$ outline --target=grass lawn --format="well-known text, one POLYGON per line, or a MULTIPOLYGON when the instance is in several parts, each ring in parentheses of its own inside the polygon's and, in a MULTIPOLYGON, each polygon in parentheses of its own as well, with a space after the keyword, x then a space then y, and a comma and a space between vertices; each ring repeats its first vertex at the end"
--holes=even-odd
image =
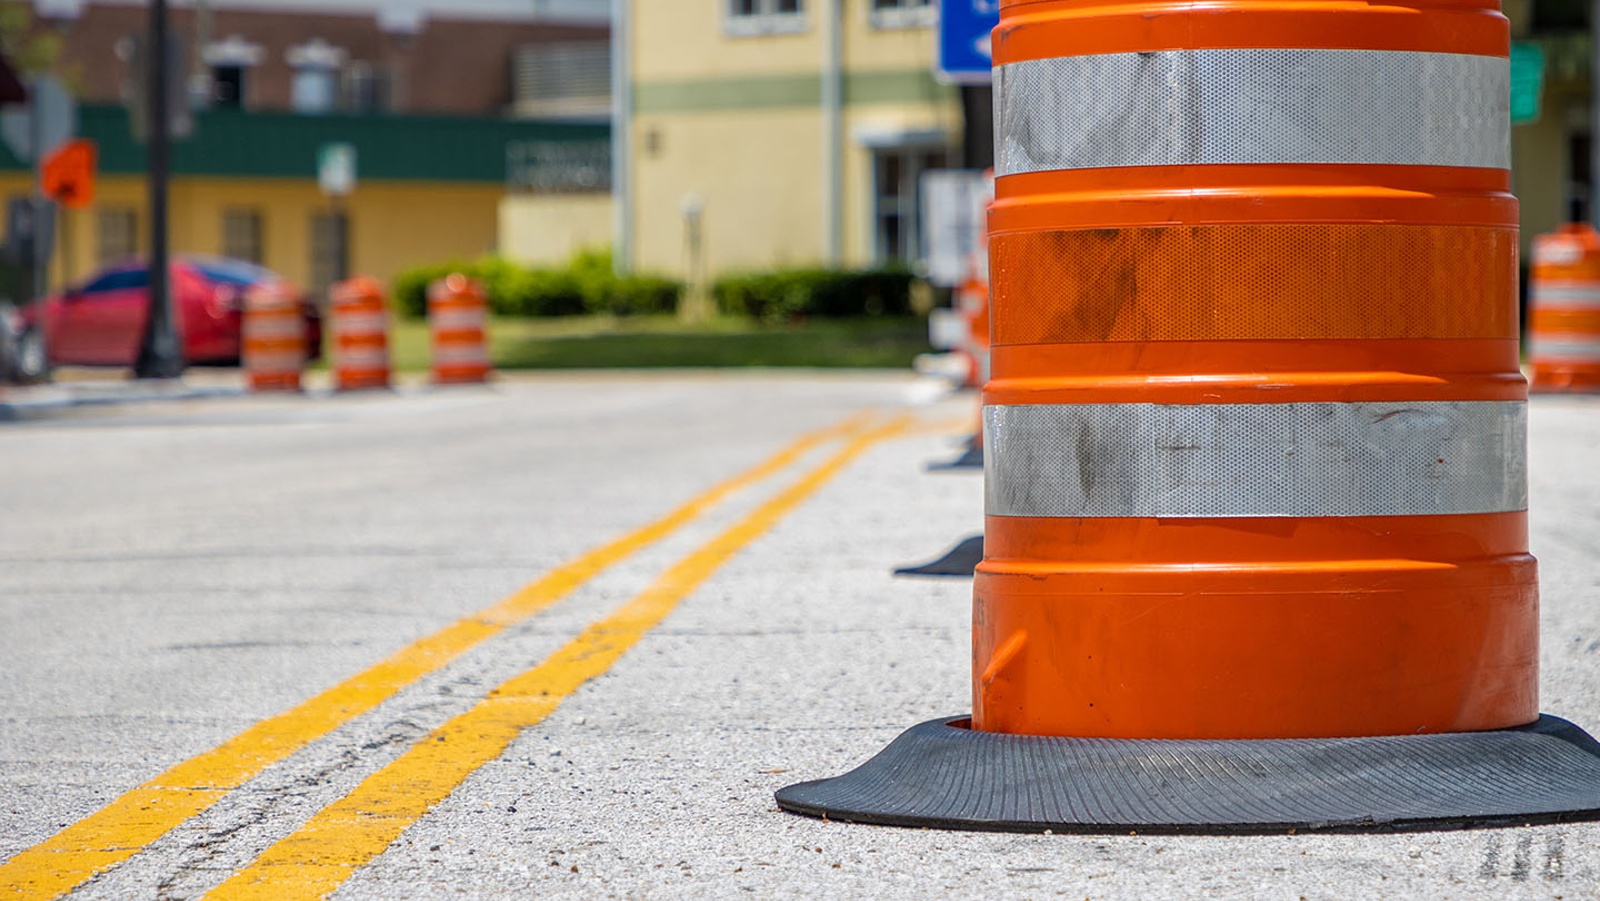
MULTIPOLYGON (((916 317, 848 320, 819 320, 768 327, 744 319, 720 318, 698 325, 686 325, 669 316, 635 317, 493 318, 490 323, 491 358, 497 369, 648 368, 679 367, 820 367, 909 368, 915 355, 929 351, 926 321, 916 317)), ((391 333, 391 360, 396 371, 422 371, 428 368, 428 334, 425 321, 396 318, 391 333)))

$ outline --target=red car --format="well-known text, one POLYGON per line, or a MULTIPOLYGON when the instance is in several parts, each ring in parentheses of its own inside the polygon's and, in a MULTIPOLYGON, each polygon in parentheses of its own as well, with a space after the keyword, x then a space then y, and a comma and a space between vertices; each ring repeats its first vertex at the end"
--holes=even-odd
MULTIPOLYGON (((133 366, 138 354, 149 307, 149 268, 143 261, 130 261, 106 268, 74 288, 51 295, 23 309, 24 339, 37 341, 39 318, 43 318, 48 365, 84 365, 133 366)), ((254 285, 282 284, 282 277, 260 266, 233 259, 184 256, 172 259, 170 285, 180 346, 186 363, 236 364, 240 357, 244 296, 254 285)), ((306 321, 308 360, 321 357, 321 315, 314 304, 301 299, 306 321)))

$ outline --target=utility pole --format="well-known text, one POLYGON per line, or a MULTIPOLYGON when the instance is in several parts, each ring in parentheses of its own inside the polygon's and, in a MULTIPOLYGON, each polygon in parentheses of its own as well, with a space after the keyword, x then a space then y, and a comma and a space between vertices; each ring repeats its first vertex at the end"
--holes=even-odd
POLYGON ((146 80, 147 104, 149 217, 150 221, 149 310, 134 373, 137 378, 176 378, 182 368, 169 281, 168 224, 168 194, 170 131, 167 13, 167 0, 150 0, 146 80))

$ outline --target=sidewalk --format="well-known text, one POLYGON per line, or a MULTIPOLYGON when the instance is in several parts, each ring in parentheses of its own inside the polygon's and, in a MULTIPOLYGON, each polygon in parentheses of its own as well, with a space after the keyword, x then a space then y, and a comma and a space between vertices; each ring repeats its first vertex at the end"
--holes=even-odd
POLYGON ((114 368, 63 367, 57 371, 51 383, 31 386, 0 385, 0 423, 39 418, 90 405, 134 403, 240 396, 246 393, 243 375, 239 370, 230 368, 194 368, 173 379, 135 379, 126 369, 114 368))

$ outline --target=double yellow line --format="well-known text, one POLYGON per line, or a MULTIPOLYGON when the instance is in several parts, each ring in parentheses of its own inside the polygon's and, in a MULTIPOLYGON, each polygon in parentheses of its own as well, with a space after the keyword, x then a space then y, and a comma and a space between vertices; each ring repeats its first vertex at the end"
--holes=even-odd
POLYGON ((325 897, 485 763, 497 757, 522 730, 541 721, 580 686, 605 670, 733 555, 770 528, 872 445, 907 431, 904 417, 882 423, 864 414, 806 436, 758 466, 716 486, 658 520, 564 564, 499 603, 416 642, 356 676, 125 793, 105 808, 0 865, 0 898, 55 899, 122 862, 289 755, 375 707, 420 678, 442 668, 482 641, 550 606, 616 562, 677 530, 734 492, 779 473, 816 448, 841 439, 846 443, 809 473, 671 567, 634 599, 591 626, 534 668, 502 684, 469 711, 456 716, 266 852, 205 897, 221 899, 325 897))

